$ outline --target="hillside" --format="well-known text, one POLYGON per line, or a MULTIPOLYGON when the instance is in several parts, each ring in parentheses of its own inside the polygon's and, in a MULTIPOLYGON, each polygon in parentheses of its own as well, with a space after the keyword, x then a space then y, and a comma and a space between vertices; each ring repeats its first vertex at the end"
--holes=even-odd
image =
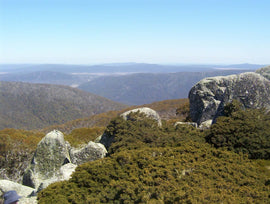
POLYGON ((188 98, 188 93, 192 86, 202 79, 206 77, 217 76, 222 76, 244 72, 247 70, 221 70, 219 71, 197 72, 188 72, 166 73, 149 73, 131 74, 123 76, 105 76, 94 79, 90 81, 79 86, 78 88, 89 92, 94 93, 99 95, 121 103, 132 105, 138 105, 145 104, 169 99, 188 98))
POLYGON ((127 106, 114 102, 102 97, 76 89, 65 86, 42 84, 36 84, 17 82, 0 82, 0 129, 7 128, 34 129, 42 128, 50 125, 61 124, 71 120, 85 117, 112 110, 118 110, 127 106))
MULTIPOLYGON (((39 203, 54 203, 58 201, 62 203, 269 203, 269 192, 270 188, 269 171, 258 161, 249 159, 245 151, 240 151, 238 155, 229 149, 217 148, 206 143, 204 139, 210 132, 202 131, 191 126, 180 125, 174 126, 163 121, 161 128, 155 119, 146 118, 141 114, 130 114, 128 121, 120 117, 113 119, 107 127, 104 133, 108 139, 112 138, 107 157, 102 159, 85 163, 77 167, 71 178, 67 181, 63 181, 52 184, 38 194, 39 203)), ((253 140, 245 141, 245 144, 258 145, 257 136, 262 137, 265 133, 253 128, 253 140)), ((252 119, 263 115, 268 118, 262 126, 269 130, 269 114, 262 113, 253 115, 252 119)), ((228 129, 232 126, 228 124, 222 129, 228 129)), ((263 153, 267 153, 268 149, 263 149, 263 153)), ((248 112, 246 116, 252 116, 248 112)), ((214 128, 211 134, 215 134, 214 128)))
MULTIPOLYGON (((95 140, 98 136, 102 134, 112 119, 117 117, 120 113, 137 107, 129 107, 123 109, 101 113, 87 117, 69 121, 63 124, 49 126, 44 128, 39 131, 30 131, 14 129, 6 129, 0 130, 0 165, 3 169, 0 173, 0 178, 12 180, 17 182, 21 182, 21 178, 25 168, 26 168, 27 164, 31 159, 31 155, 33 154, 37 144, 45 134, 55 129, 59 130, 65 134, 65 138, 71 145, 76 146, 84 144, 95 140)), ((181 120, 181 117, 176 116, 176 109, 182 105, 187 103, 189 99, 179 99, 175 100, 167 100, 145 105, 146 106, 152 108, 158 112, 162 119, 173 119, 177 117, 181 120)))
POLYGON ((49 132, 55 129, 59 130, 65 133, 70 133, 72 130, 82 128, 105 127, 107 126, 112 119, 116 117, 120 114, 128 110, 129 110, 140 107, 148 107, 154 110, 159 114, 162 119, 167 120, 172 120, 177 119, 178 121, 182 121, 187 116, 182 114, 176 115, 177 109, 183 105, 188 104, 188 99, 175 99, 171 100, 166 100, 143 105, 139 106, 133 106, 120 110, 110 111, 98 114, 92 116, 69 121, 65 123, 57 125, 53 125, 48 127, 43 128, 41 131, 45 133, 49 132))
MULTIPOLYGON (((270 182, 269 177, 269 160, 249 160, 245 149, 238 149, 236 154, 233 149, 216 148, 206 143, 204 139, 215 138, 209 142, 219 142, 220 134, 227 130, 227 137, 234 136, 235 132, 241 136, 249 137, 249 140, 244 140, 248 150, 254 150, 258 146, 269 146, 266 139, 260 145, 256 138, 269 138, 269 113, 261 112, 261 110, 237 111, 235 117, 232 115, 219 121, 212 129, 203 131, 190 126, 181 125, 176 126, 163 120, 163 124, 160 128, 156 121, 149 118, 144 118, 139 114, 130 115, 129 121, 117 116, 109 122, 106 129, 92 128, 82 128, 73 130, 70 134, 65 134, 65 138, 73 146, 82 141, 86 144, 89 140, 93 140, 104 131, 108 135, 114 137, 113 143, 108 149, 109 154, 103 159, 86 163, 78 167, 70 180, 52 184, 38 194, 39 203, 86 203, 113 203, 123 203, 127 202, 142 203, 157 203, 161 202, 170 203, 237 203, 241 202, 248 203, 269 203, 270 182), (230 132, 233 126, 237 131, 230 132), (240 134, 247 131, 253 134, 240 134), (261 124, 257 129, 255 124, 261 124)), ((10 129, 0 130, 0 163, 2 167, 0 178, 14 180, 19 182, 24 170, 34 153, 34 149, 41 138, 43 134, 36 132, 10 129)), ((150 104, 163 112, 171 112, 177 100, 169 100, 150 104)), ((179 105, 185 108, 186 99, 182 99, 179 105)), ((267 153, 269 148, 261 148, 261 152, 267 153)))

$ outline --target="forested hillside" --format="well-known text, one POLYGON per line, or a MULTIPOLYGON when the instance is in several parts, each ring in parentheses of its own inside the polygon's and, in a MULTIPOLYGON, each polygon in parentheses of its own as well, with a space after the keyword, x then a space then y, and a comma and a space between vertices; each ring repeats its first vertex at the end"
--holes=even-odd
POLYGON ((0 82, 0 129, 7 128, 34 129, 42 128, 51 125, 61 124, 71 120, 87 117, 100 113, 112 110, 118 110, 128 106, 120 104, 99 96, 66 86, 42 84, 35 84, 16 82, 0 82))
POLYGON ((231 70, 223 71, 219 71, 197 72, 187 72, 165 73, 147 73, 133 74, 122 76, 107 76, 96 78, 90 81, 79 86, 80 89, 111 99, 111 100, 131 105, 138 105, 150 103, 157 101, 161 101, 171 99, 187 98, 190 90, 197 82, 206 77, 227 75, 241 73, 247 70, 231 70))
POLYGON ((146 104, 139 106, 131 106, 121 110, 114 111, 110 111, 83 118, 70 121, 62 124, 49 126, 39 130, 45 133, 49 132, 55 129, 59 130, 65 133, 70 133, 72 130, 80 128, 104 127, 108 125, 111 120, 120 114, 128 110, 140 107, 148 107, 154 109, 161 117, 161 118, 165 120, 180 121, 184 120, 187 116, 189 107, 188 99, 176 99, 172 100, 167 100, 156 102, 150 104, 146 104), (179 109, 179 111, 176 110, 179 109))

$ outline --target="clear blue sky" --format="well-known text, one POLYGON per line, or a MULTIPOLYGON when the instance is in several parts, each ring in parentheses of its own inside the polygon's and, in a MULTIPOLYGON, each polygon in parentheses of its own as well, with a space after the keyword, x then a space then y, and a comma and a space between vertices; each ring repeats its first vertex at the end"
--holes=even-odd
POLYGON ((264 0, 138 0, 4 0, 0 0, 0 63, 54 63, 77 64, 91 64, 121 62, 172 63, 190 63, 194 64, 205 63, 209 64, 218 63, 222 64, 245 63, 270 64, 270 0, 264 0))

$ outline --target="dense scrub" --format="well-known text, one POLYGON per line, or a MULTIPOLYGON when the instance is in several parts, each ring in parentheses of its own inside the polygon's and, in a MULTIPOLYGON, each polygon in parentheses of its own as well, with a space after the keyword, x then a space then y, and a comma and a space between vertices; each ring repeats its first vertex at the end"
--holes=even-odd
POLYGON ((210 129, 210 132, 206 139, 209 143, 214 144, 215 147, 225 147, 238 153, 241 152, 249 155, 250 158, 255 159, 270 159, 270 112, 267 112, 263 109, 250 109, 242 110, 239 103, 235 101, 233 103, 226 106, 224 112, 226 116, 218 118, 216 124, 212 125, 210 129))
POLYGON ((159 128, 155 120, 147 119, 142 114, 134 113, 129 116, 129 120, 126 121, 119 117, 115 118, 108 126, 105 132, 113 139, 109 151, 109 156, 103 159, 83 164, 77 168, 71 179, 67 181, 52 184, 38 194, 39 203, 223 203, 268 203, 270 200, 270 180, 266 172, 265 168, 261 168, 255 161, 249 160, 245 154, 237 154, 231 151, 227 151, 223 149, 217 149, 204 142, 204 133, 190 126, 173 126, 163 121, 163 126, 159 128))
POLYGON ((61 182, 53 184, 39 194, 39 203, 222 203, 265 203, 269 202, 269 194, 270 190, 269 181, 263 173, 256 169, 255 164, 244 156, 231 152, 220 150, 210 147, 210 145, 194 142, 188 142, 173 148, 167 147, 151 148, 147 147, 136 150, 123 151, 112 155, 109 157, 79 166, 69 181, 61 182))
POLYGON ((20 182, 25 169, 27 166, 35 150, 36 146, 41 139, 44 135, 43 133, 30 131, 11 129, 4 129, 0 131, 0 168, 1 166, 0 177, 2 179, 7 179, 15 181, 20 182))
POLYGON ((187 125, 179 125, 175 127, 163 120, 163 126, 159 128, 156 121, 152 119, 146 118, 142 114, 134 113, 130 113, 129 116, 129 120, 125 121, 120 117, 118 117, 111 121, 106 130, 105 134, 114 139, 111 145, 108 150, 109 154, 121 151, 126 150, 136 149, 144 147, 163 147, 167 146, 174 147, 180 145, 183 141, 192 140, 202 142, 204 142, 204 137, 203 133, 199 130, 191 126, 187 125))
POLYGON ((73 130, 70 134, 66 134, 65 136, 65 140, 69 142, 73 147, 77 147, 80 145, 88 143, 90 141, 95 141, 95 139, 103 133, 105 129, 105 127, 94 127, 90 128, 78 128, 73 130))

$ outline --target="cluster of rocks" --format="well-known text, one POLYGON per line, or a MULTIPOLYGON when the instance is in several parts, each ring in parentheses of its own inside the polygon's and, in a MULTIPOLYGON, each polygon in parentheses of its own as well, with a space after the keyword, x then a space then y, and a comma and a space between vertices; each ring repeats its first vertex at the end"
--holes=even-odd
POLYGON ((71 175, 75 170, 77 166, 86 162, 96 160, 105 157, 107 152, 106 148, 102 144, 93 142, 91 141, 87 144, 80 148, 72 148, 66 140, 65 142, 63 134, 59 131, 55 130, 46 135, 39 143, 34 154, 31 162, 25 172, 23 178, 23 182, 24 183, 20 184, 5 180, 0 180, 0 190, 2 194, 9 190, 16 190, 18 194, 23 197, 20 203, 36 203, 36 193, 46 187, 50 184, 55 182, 69 179, 71 175))
POLYGON ((90 142, 82 148, 77 149, 70 146, 68 142, 64 140, 64 136, 60 131, 54 130, 46 135, 39 143, 32 159, 31 163, 25 172, 23 179, 23 184, 34 188, 40 190, 46 187, 51 183, 61 180, 67 180, 78 165, 90 161, 105 157, 107 152, 105 147, 101 144, 90 142))

